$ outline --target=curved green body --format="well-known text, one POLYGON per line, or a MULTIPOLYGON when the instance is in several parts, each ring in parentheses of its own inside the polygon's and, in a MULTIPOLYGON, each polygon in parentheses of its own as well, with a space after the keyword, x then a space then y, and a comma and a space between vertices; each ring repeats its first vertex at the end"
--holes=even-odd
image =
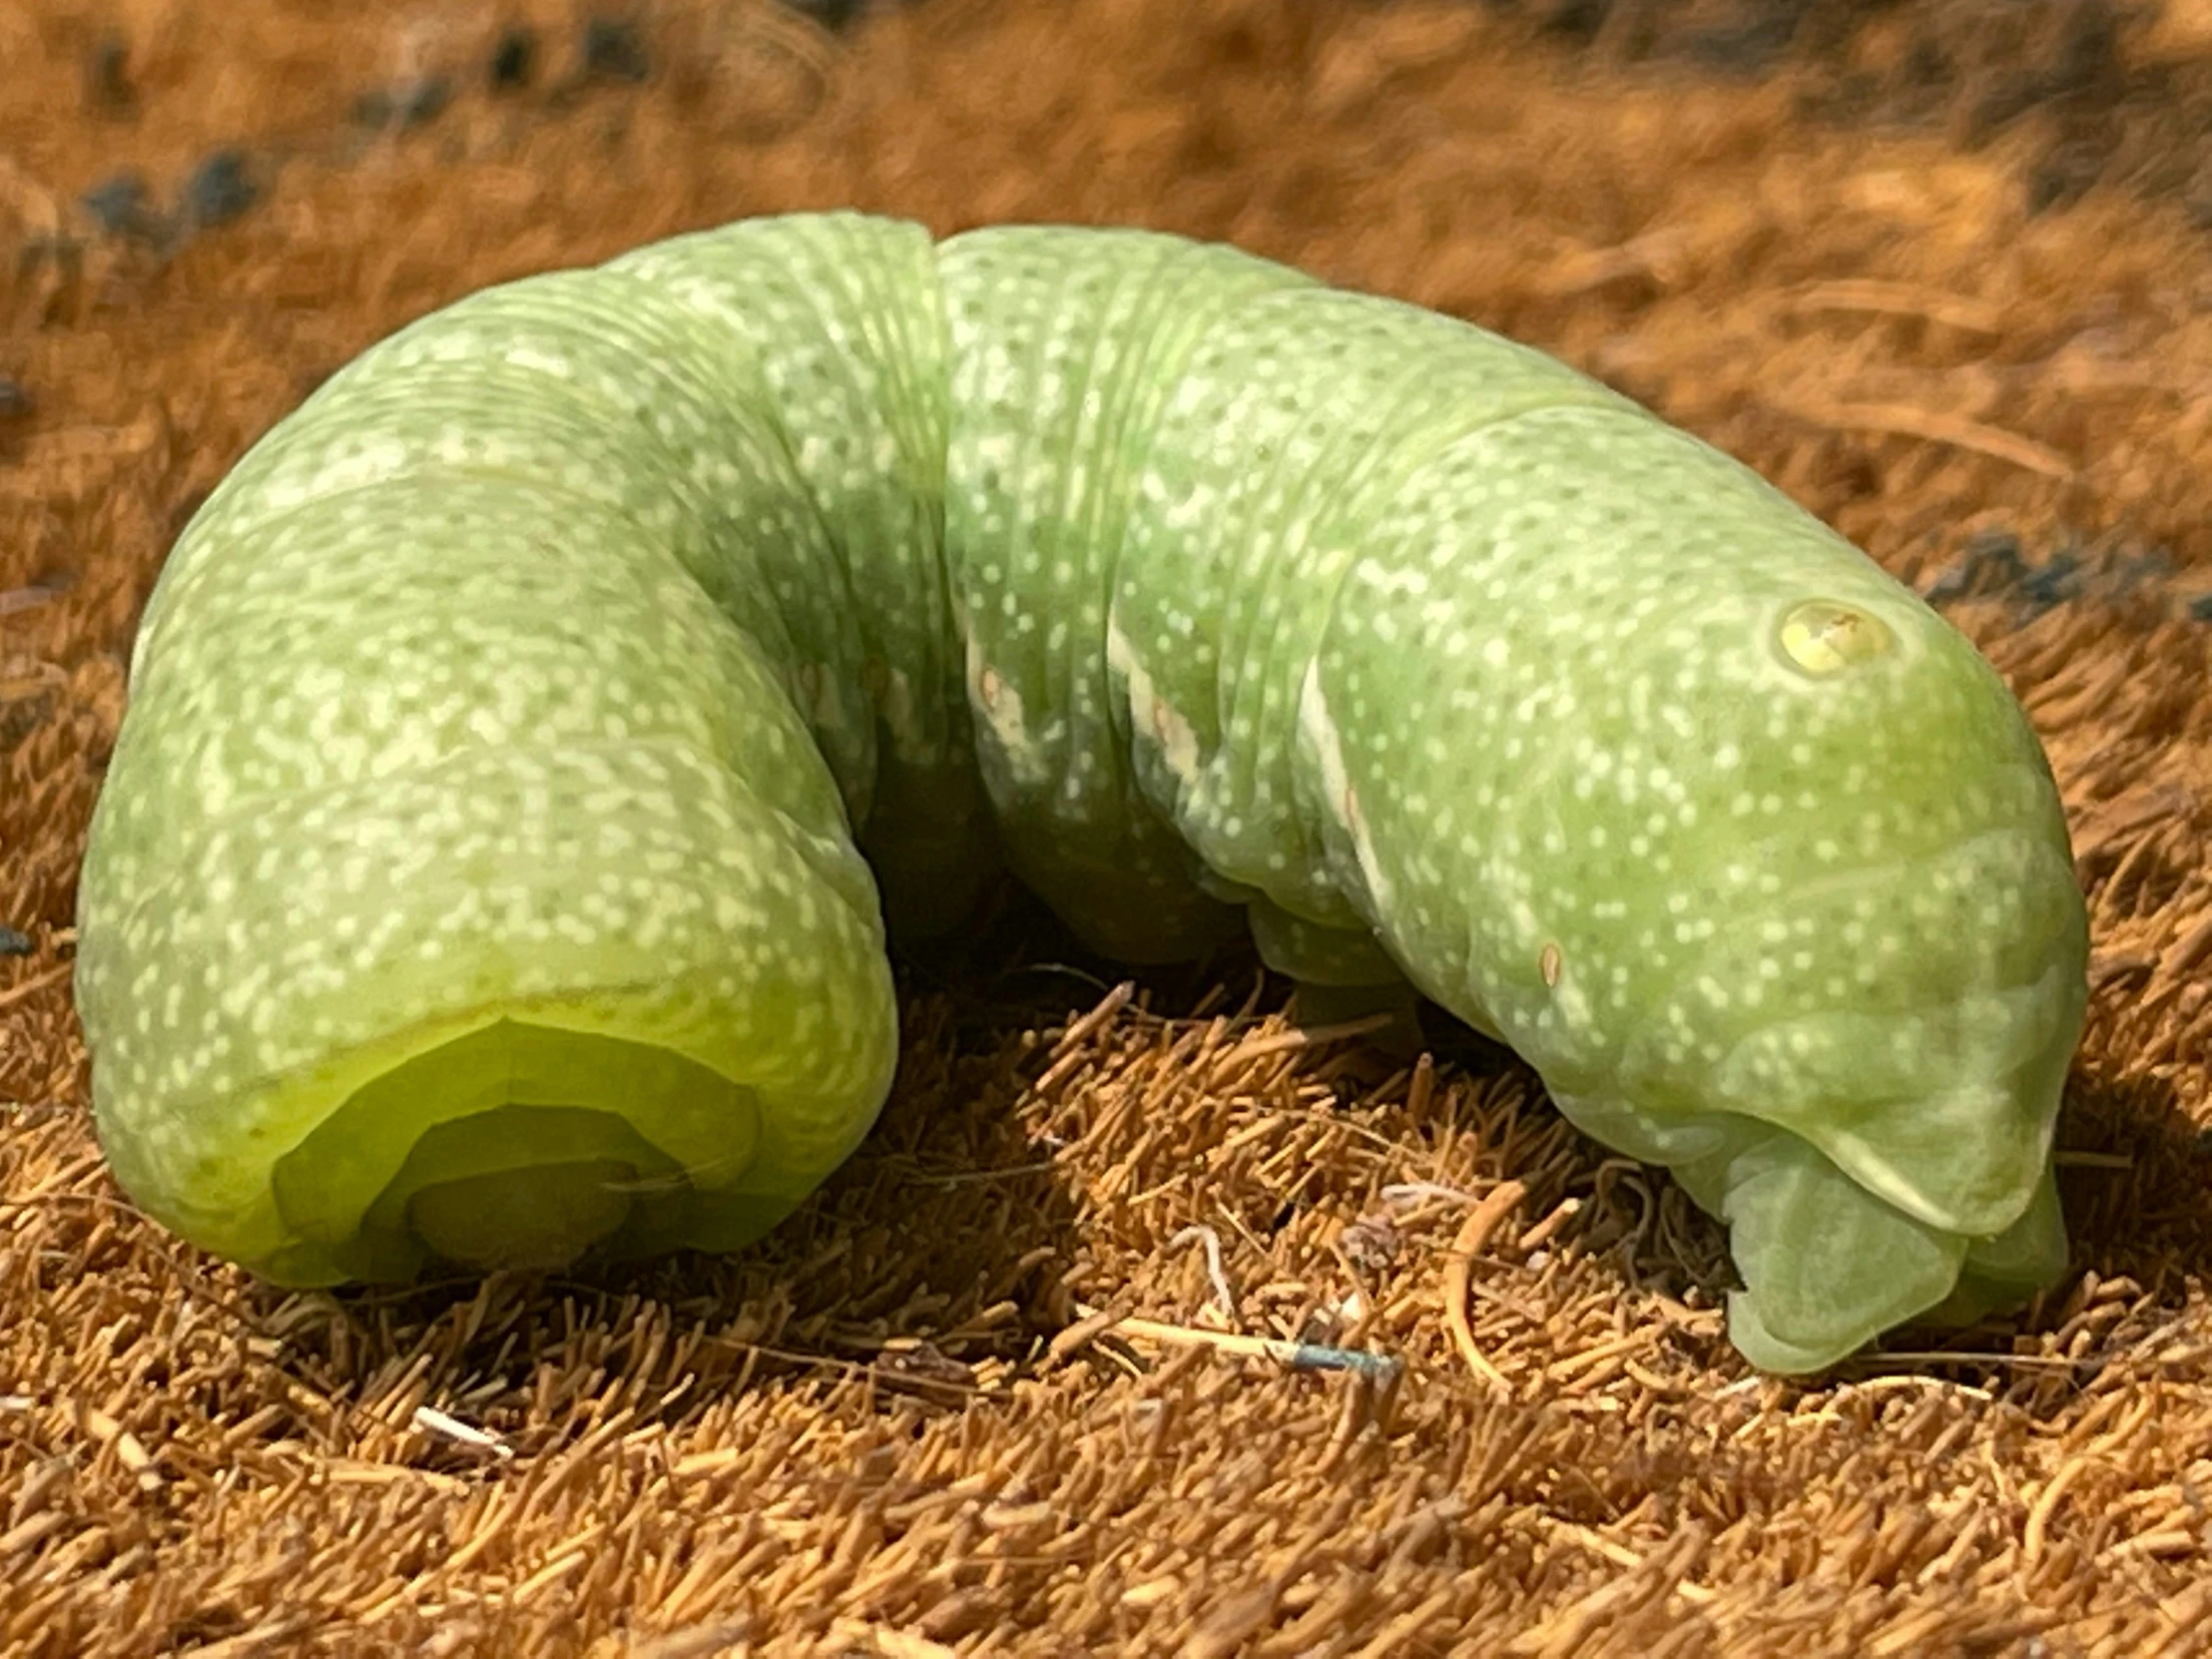
POLYGON ((141 628, 129 714, 95 823, 82 885, 79 986, 103 1141, 126 1189, 184 1236, 288 1284, 405 1277, 428 1260, 550 1266, 586 1250, 735 1249, 775 1224, 850 1152, 888 1088, 896 1026, 882 927, 951 925, 1000 856, 1101 949, 1135 960, 1188 955, 1247 921, 1277 967, 1337 985, 1403 979, 1529 1059, 1569 1118, 1614 1148, 1668 1166, 1732 1231, 1737 1346, 1772 1370, 1814 1369, 1906 1318, 2019 1296, 2063 1269, 2050 1130, 2084 1005, 2085 919, 2049 769, 2014 700, 1968 644, 1876 566, 1742 467, 1546 357, 1432 312, 1336 290, 1237 252, 1144 233, 1007 227, 933 244, 914 226, 842 215, 751 221, 474 295, 386 339, 333 378, 245 458, 179 540, 141 628))

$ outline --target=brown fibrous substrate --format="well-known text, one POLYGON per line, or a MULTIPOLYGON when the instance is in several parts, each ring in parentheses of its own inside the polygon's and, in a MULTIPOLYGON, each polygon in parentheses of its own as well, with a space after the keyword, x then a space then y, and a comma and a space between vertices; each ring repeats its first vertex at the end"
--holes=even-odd
POLYGON ((32 0, 0 23, 0 914, 28 946, 0 969, 0 1647, 24 1653, 777 1653, 2173 1654, 2212 1651, 2212 1234, 2208 629, 2212 549, 2212 13, 2198 0, 2120 11, 2091 3, 1728 6, 1106 0, 1079 7, 934 1, 832 30, 745 0, 609 10, 593 56, 564 0, 376 6, 32 0), (1344 282, 1443 307, 1558 352, 1746 459, 1944 605, 2021 693, 2062 782, 2094 927, 2093 1008, 2060 1130, 2074 1269, 2036 1308, 1964 1333, 1915 1333, 1805 1383, 1751 1375, 1725 1345, 1725 1244, 1666 1180, 1577 1139, 1507 1058, 1471 1045, 1402 1067, 1348 1032, 1305 1029, 1245 957, 1122 985, 1015 908, 956 971, 909 963, 904 1065, 881 1131, 798 1222, 745 1258, 371 1293, 284 1295, 190 1250, 135 1214, 103 1171, 69 991, 75 866, 120 713, 133 620, 182 519, 248 443, 351 353, 409 317, 487 282, 747 214, 847 206, 911 215, 940 233, 1015 219, 1140 224, 1234 241, 1344 282), (232 147, 256 201, 237 217, 172 211, 205 157, 232 147), (145 175, 145 209, 100 233, 82 199, 128 167, 145 175), (529 24, 540 49, 523 86, 487 83, 501 31, 529 24), (1365 1374, 1286 1363, 1296 1342, 1378 1359, 1365 1374))

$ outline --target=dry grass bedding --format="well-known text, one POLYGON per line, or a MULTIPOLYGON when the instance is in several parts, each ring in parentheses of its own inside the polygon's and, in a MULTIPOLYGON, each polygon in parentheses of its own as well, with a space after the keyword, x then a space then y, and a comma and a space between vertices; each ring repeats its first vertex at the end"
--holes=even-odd
POLYGON ((27 0, 0 13, 0 1649, 15 1653, 945 1654, 2172 1655, 2212 1652, 2212 12, 2202 3, 1296 5, 1198 0, 778 10, 733 0, 348 6, 317 0, 27 0), (1462 1037, 1399 1067, 1343 1030, 1306 1029, 1246 956, 1124 984, 1015 898, 957 950, 905 961, 905 1063, 881 1132, 795 1224, 754 1254, 570 1281, 500 1279, 374 1294, 280 1295, 190 1251, 134 1214, 102 1171, 69 993, 75 865, 121 707, 130 630, 170 538, 241 448, 349 354, 406 318, 484 282, 745 214, 839 205, 915 215, 940 232, 1017 217, 1143 224, 1214 237, 1497 325, 1589 368, 1755 464, 1944 606, 2022 693, 2062 779, 2095 928, 2093 1013, 2061 1127, 2075 1271, 2028 1314, 1961 1334, 1917 1333, 1802 1385, 1746 1373, 1722 1337, 1723 1240, 1665 1180, 1580 1141, 1505 1056, 1462 1037))

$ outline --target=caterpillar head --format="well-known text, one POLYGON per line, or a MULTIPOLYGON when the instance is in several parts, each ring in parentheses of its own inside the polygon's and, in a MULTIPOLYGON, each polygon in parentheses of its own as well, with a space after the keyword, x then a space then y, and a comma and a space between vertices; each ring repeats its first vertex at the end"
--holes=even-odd
POLYGON ((2047 1281, 2064 1267, 2064 1240, 2048 1178, 2053 1124, 2085 1003, 2086 921, 2054 786, 2025 720, 1994 672, 1946 625, 1904 595, 1770 600, 1745 619, 1742 654, 1766 695, 1715 703, 1693 735, 1708 763, 1630 824, 1657 865, 1645 889, 1613 898, 1635 921, 1603 970, 1623 1030, 1609 1077, 1563 1105, 1588 1124, 1633 1141, 1632 1122, 1662 1125, 1662 1149, 1699 1202, 1731 1223, 1733 1254, 1747 1282, 1732 1319, 1737 1345, 1771 1370, 1804 1370, 1840 1356, 1889 1326, 1952 1301, 1961 1314, 2047 1281))
POLYGON ((1977 1281, 1991 1290, 2054 1275, 2064 1256, 2047 1182, 2053 1118, 2085 1004, 2086 924, 2055 785, 2025 716, 1992 667, 1918 598, 1735 463, 1633 413, 1557 409, 1482 433, 1451 460, 1463 477, 1384 538, 1404 555, 1355 569, 1314 675, 1332 729, 1390 709, 1383 736, 1330 754, 1358 813, 1336 812, 1329 829, 1389 949, 1434 998, 1509 1041, 1578 1123, 1620 1151, 1675 1167, 1701 1203, 1726 1219, 1749 1292, 1735 1325, 1740 1346, 1774 1369, 1808 1370, 1977 1281))

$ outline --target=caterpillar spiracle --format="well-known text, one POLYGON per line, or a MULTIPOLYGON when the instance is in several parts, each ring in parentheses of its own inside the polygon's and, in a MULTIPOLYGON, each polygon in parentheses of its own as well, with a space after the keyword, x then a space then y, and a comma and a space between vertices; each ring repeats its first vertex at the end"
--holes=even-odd
POLYGON ((951 927, 1000 860, 1101 951, 1138 962, 1188 956, 1246 925, 1270 965, 1321 986, 1408 985, 1526 1058, 1568 1119, 1611 1149, 1667 1167, 1731 1236, 1731 1339, 1762 1369, 1817 1370, 1901 1322, 2016 1301, 2064 1269, 2052 1126, 2085 1003, 2086 915, 2047 759, 1999 675, 1910 590, 1746 468, 1551 358, 1441 314, 1333 287, 1229 248, 1136 231, 995 227, 936 242, 913 224, 839 213, 751 220, 477 292, 373 345, 251 449, 182 533, 148 605, 82 875, 77 983, 103 1146, 125 1190, 175 1232, 284 1285, 404 1279, 436 1259, 480 1268, 748 1244, 793 1210, 856 1145, 886 1095, 896 1040, 885 930, 951 927))

